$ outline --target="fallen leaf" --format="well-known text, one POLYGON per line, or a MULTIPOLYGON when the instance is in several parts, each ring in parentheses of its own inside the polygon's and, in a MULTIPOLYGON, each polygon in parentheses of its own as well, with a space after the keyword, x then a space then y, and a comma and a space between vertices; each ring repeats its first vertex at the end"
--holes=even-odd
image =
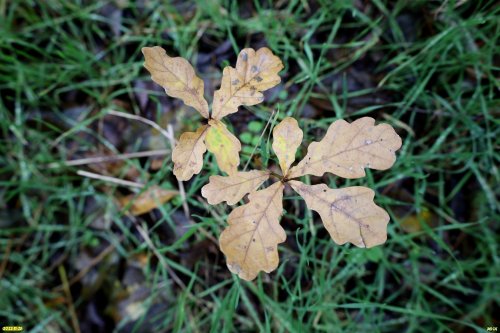
POLYGON ((221 251, 225 254, 229 270, 245 280, 253 280, 260 271, 271 272, 278 266, 279 260, 277 244, 286 241, 286 234, 279 222, 283 208, 282 202, 284 185, 280 181, 265 189, 249 194, 249 203, 233 210, 228 217, 229 227, 224 230, 220 237, 220 243, 221 251))
POLYGON ((248 172, 238 172, 230 176, 210 176, 209 183, 202 187, 201 191, 202 196, 206 198, 209 204, 214 205, 226 201, 228 205, 233 205, 239 202, 245 195, 254 191, 268 179, 270 172, 268 171, 261 171, 253 170, 248 172))
POLYGON ((273 129, 273 142, 272 147, 278 158, 283 175, 287 176, 290 165, 295 161, 296 152, 302 141, 303 137, 303 133, 295 119, 290 117, 286 117, 273 129))
POLYGON ((204 83, 195 73, 194 69, 188 61, 180 57, 169 57, 164 49, 158 46, 153 47, 145 47, 141 49, 145 57, 144 67, 150 72, 153 80, 164 88, 167 95, 176 98, 180 98, 185 104, 194 108, 205 118, 209 119, 209 111, 208 104, 204 97, 204 83))
POLYGON ((203 155, 207 149, 204 142, 209 127, 205 125, 197 129, 196 132, 186 132, 182 134, 172 153, 172 159, 174 163, 174 167, 173 172, 178 180, 189 180, 194 174, 198 174, 201 170, 203 166, 203 155))
POLYGON ((239 153, 241 149, 241 144, 237 138, 232 133, 228 131, 226 126, 221 122, 213 119, 209 121, 209 128, 205 140, 206 146, 209 151, 214 154, 217 160, 217 163, 220 169, 230 175, 235 173, 240 162, 239 153))
POLYGON ((428 209, 424 207, 421 211, 409 215, 405 217, 400 220, 400 225, 403 230, 408 233, 414 233, 422 231, 423 227, 422 223, 428 225, 433 228, 435 217, 428 209))
POLYGON ((134 194, 122 197, 118 199, 119 203, 122 208, 126 207, 130 204, 129 210, 132 215, 136 216, 141 215, 150 211, 158 207, 172 199, 174 196, 178 195, 178 191, 173 190, 169 190, 163 189, 157 186, 153 186, 138 195, 134 194))
POLYGON ((241 51, 238 57, 236 69, 229 66, 224 69, 221 84, 221 88, 214 93, 214 98, 212 110, 212 118, 221 120, 226 115, 234 113, 238 111, 238 107, 242 105, 254 105, 262 102, 264 98, 262 92, 273 87, 278 84, 281 80, 278 73, 283 67, 281 60, 277 57, 267 48, 261 48, 257 52, 249 47, 241 51))
POLYGON ((290 169, 289 178, 296 178, 307 174, 321 176, 328 171, 344 178, 359 178, 365 176, 364 168, 383 170, 390 168, 394 164, 396 157, 394 152, 400 148, 402 143, 401 139, 390 125, 384 124, 374 126, 375 120, 369 117, 363 117, 350 124, 343 120, 337 120, 329 127, 322 141, 311 143, 308 148, 308 153, 298 165, 290 169))
POLYGON ((384 243, 387 238, 387 225, 390 219, 388 213, 373 202, 374 195, 374 191, 369 188, 360 186, 337 189, 331 189, 324 184, 314 185, 307 185, 298 181, 288 182, 291 186, 306 202, 309 209, 318 212, 325 226, 333 240, 340 245, 349 242, 359 247, 365 247, 369 248, 384 243))

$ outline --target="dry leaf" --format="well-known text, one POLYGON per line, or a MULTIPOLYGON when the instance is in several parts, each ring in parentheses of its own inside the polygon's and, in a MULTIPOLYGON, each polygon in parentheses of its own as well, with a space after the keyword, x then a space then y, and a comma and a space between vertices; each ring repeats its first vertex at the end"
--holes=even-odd
POLYGON ((401 139, 390 125, 384 124, 374 126, 375 120, 369 117, 363 117, 350 124, 343 120, 337 120, 329 127, 325 136, 321 141, 311 143, 308 149, 308 153, 298 165, 290 169, 290 178, 296 178, 307 174, 321 176, 328 171, 344 178, 359 178, 365 176, 364 168, 383 170, 390 168, 394 163, 396 158, 395 153, 402 145, 401 139))
POLYGON ((230 175, 235 173, 240 162, 239 156, 239 152, 241 149, 241 143, 232 133, 228 131, 226 127, 222 122, 213 119, 209 121, 209 129, 205 139, 206 146, 208 150, 215 155, 220 169, 230 175))
MULTIPOLYGON (((320 175, 333 169, 339 175, 338 167, 362 166, 368 157, 376 157, 370 166, 378 169, 390 167, 394 161, 394 153, 401 145, 401 140, 389 125, 374 126, 374 119, 364 118, 349 124, 344 121, 338 121, 331 125, 323 140, 312 144, 305 159, 296 167, 288 169, 294 161, 296 150, 301 143, 302 133, 296 121, 291 118, 286 118, 273 129, 273 149, 278 157, 284 176, 268 173, 280 178, 279 182, 266 189, 249 194, 249 203, 234 209, 228 217, 229 227, 221 234, 220 241, 221 250, 227 256, 227 264, 231 272, 238 274, 242 279, 253 280, 260 270, 270 272, 276 268, 279 260, 276 245, 286 239, 283 230, 279 225, 279 220, 283 206, 281 201, 284 184, 289 183, 294 190, 302 196, 309 208, 318 212, 326 228, 335 242, 341 244, 349 242, 359 247, 371 247, 384 243, 387 238, 387 226, 389 219, 387 212, 373 202, 374 191, 365 187, 350 187, 342 189, 330 189, 325 184, 309 185, 290 179, 308 173, 320 175), (361 140, 372 140, 375 151, 366 151, 366 141, 361 148, 356 144, 361 140)), ((238 178, 245 178, 236 173, 233 177, 211 177, 210 183, 202 189, 202 193, 211 204, 231 200, 235 203, 245 195, 237 185, 235 191, 226 195, 225 190, 235 184, 239 185, 238 178)), ((261 184, 248 182, 244 188, 244 192, 261 184)), ((358 167, 363 172, 363 167, 358 167)))
POLYGON ((214 205, 226 201, 228 205, 233 205, 240 201, 246 194, 254 191, 268 179, 270 172, 268 171, 260 171, 255 170, 247 172, 238 172, 230 176, 225 177, 221 176, 210 176, 209 181, 201 190, 202 196, 206 198, 209 204, 214 205))
POLYGON ((435 215, 433 215, 431 211, 424 207, 421 211, 408 215, 400 220, 400 225, 403 230, 408 233, 415 233, 423 230, 423 225, 427 225, 431 227, 437 226, 437 219, 435 215))
POLYGON ((204 92, 204 83, 195 73, 194 69, 188 61, 180 57, 169 57, 163 48, 157 46, 153 47, 145 47, 141 49, 145 57, 145 61, 144 65, 151 74, 153 80, 164 88, 167 95, 176 98, 180 98, 185 104, 194 108, 205 118, 209 118, 209 111, 208 104, 203 96, 204 92))
POLYGON ((259 271, 271 272, 278 266, 279 260, 277 249, 277 244, 284 242, 287 235, 279 223, 282 213, 283 183, 278 182, 265 189, 249 194, 249 203, 233 210, 228 218, 229 227, 224 230, 220 237, 220 243, 221 251, 225 254, 229 270, 245 280, 253 280, 257 275, 259 271))
POLYGON ((303 132, 299 127, 297 121, 293 118, 287 117, 276 126, 273 131, 273 142, 272 147, 278 158, 283 175, 286 176, 290 166, 295 160, 296 152, 302 141, 303 137, 303 132))
POLYGON ((196 75, 192 66, 184 58, 170 58, 160 46, 142 48, 145 59, 144 65, 151 73, 153 81, 161 85, 169 96, 182 99, 185 104, 193 107, 209 120, 208 131, 189 133, 181 136, 179 144, 173 152, 174 172, 178 180, 189 180, 193 175, 201 171, 203 154, 207 149, 215 155, 221 170, 229 174, 235 173, 239 164, 239 153, 241 145, 238 139, 227 130, 226 126, 218 121, 225 115, 236 112, 240 105, 252 105, 262 102, 263 98, 262 92, 278 84, 281 80, 277 73, 284 67, 280 59, 272 54, 268 48, 261 48, 257 52, 249 48, 242 50, 239 55, 235 69, 229 66, 224 69, 221 87, 214 95, 212 118, 210 115, 207 103, 203 96, 204 86, 203 81, 196 75))
POLYGON ((198 174, 201 170, 203 166, 203 155, 207 149, 204 142, 209 127, 205 125, 198 128, 196 132, 186 132, 182 134, 172 153, 172 159, 174 163, 174 168, 173 172, 178 180, 189 180, 194 174, 198 174))
POLYGON ((229 114, 237 112, 240 105, 256 105, 264 100, 262 92, 275 86, 281 81, 278 73, 283 67, 281 60, 277 57, 267 48, 261 48, 256 52, 250 48, 246 48, 241 51, 238 57, 236 69, 229 66, 224 69, 221 85, 221 88, 214 93, 214 97, 212 115, 213 119, 220 119, 229 114))
POLYGON ((203 82, 195 75, 192 67, 183 59, 168 57, 163 49, 156 47, 142 49, 146 59, 145 67, 149 69, 154 81, 164 86, 169 95, 183 99, 186 104, 194 107, 205 117, 209 119, 208 124, 201 127, 194 133, 183 133, 173 153, 174 173, 179 180, 187 180, 201 171, 204 153, 207 149, 215 155, 220 169, 230 176, 211 176, 208 184, 202 188, 202 194, 211 205, 225 201, 229 204, 235 204, 250 192, 248 203, 233 210, 228 217, 229 227, 220 234, 220 246, 227 259, 228 268, 245 280, 253 280, 260 271, 272 272, 279 263, 277 245, 285 241, 286 235, 279 223, 283 208, 283 187, 287 182, 302 196, 310 209, 317 211, 334 241, 339 244, 350 242, 359 247, 371 247, 385 242, 387 236, 386 231, 389 215, 373 202, 374 192, 367 187, 350 187, 342 189, 330 189, 324 184, 310 186, 291 179, 308 174, 321 176, 328 171, 345 178, 358 178, 365 175, 364 168, 383 170, 392 166, 395 160, 395 151, 401 147, 401 140, 392 127, 385 124, 375 126, 375 120, 367 117, 357 120, 350 124, 342 119, 331 124, 324 138, 310 145, 306 157, 294 167, 289 167, 294 163, 296 151, 302 140, 303 134, 294 118, 286 118, 273 129, 273 147, 283 173, 282 177, 268 171, 237 172, 241 144, 220 120, 227 115, 236 112, 241 105, 253 105, 263 101, 262 92, 278 84, 280 80, 278 73, 283 67, 281 61, 267 48, 260 49, 256 52, 252 49, 245 49, 239 54, 236 68, 226 67, 223 73, 221 87, 214 95, 212 112, 210 117, 207 104, 203 97, 203 82), (263 190, 255 190, 272 175, 279 177, 280 181, 263 190))
POLYGON ((340 189, 330 189, 325 184, 313 185, 307 185, 298 181, 290 181, 289 183, 294 190, 304 198, 309 209, 318 212, 325 226, 333 240, 340 245, 349 242, 359 247, 372 247, 384 243, 387 238, 387 233, 386 229, 389 221, 389 217, 388 213, 373 202, 374 195, 374 191, 366 187, 357 186, 340 189))
POLYGON ((172 190, 168 190, 155 186, 153 186, 138 195, 133 194, 119 198, 118 200, 121 207, 125 207, 132 203, 129 209, 131 214, 135 216, 141 215, 150 211, 158 207, 171 199, 178 194, 178 191, 172 190))

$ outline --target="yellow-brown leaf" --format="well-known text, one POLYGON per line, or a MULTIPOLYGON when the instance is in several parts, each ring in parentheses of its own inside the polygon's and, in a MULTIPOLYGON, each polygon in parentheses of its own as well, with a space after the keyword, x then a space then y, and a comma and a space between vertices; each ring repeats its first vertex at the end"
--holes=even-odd
POLYGON ((178 194, 178 191, 172 190, 168 190, 155 186, 153 186, 138 195, 132 194, 118 199, 121 207, 127 207, 130 203, 130 213, 135 216, 141 215, 150 211, 158 207, 171 199, 178 194))
POLYGON ((185 104, 194 108, 205 118, 209 118, 209 112, 208 105, 204 97, 204 83, 195 73, 194 69, 188 61, 180 57, 169 57, 163 48, 157 46, 153 47, 145 47, 141 49, 145 57, 145 61, 144 65, 151 74, 153 80, 164 88, 167 95, 176 98, 180 98, 185 104))
POLYGON ((230 205, 233 205, 240 201, 246 194, 254 191, 269 178, 270 172, 268 171, 261 171, 253 170, 248 172, 238 172, 230 176, 225 177, 216 175, 209 178, 209 183, 202 187, 201 191, 202 196, 206 198, 209 204, 215 205, 225 201, 230 205))
POLYGON ((330 189, 325 184, 313 185, 307 185, 298 181, 290 181, 289 183, 294 190, 304 198, 309 209, 318 212, 325 226, 333 240, 339 245, 349 242, 359 247, 372 247, 384 243, 387 238, 387 225, 389 221, 389 217, 388 213, 373 202, 374 195, 374 191, 365 187, 350 187, 339 189, 330 189))
POLYGON ((282 201, 284 184, 279 182, 267 188, 250 194, 248 204, 238 207, 231 212, 228 218, 229 227, 224 230, 220 237, 220 243, 221 251, 225 254, 229 270, 245 280, 253 280, 260 271, 271 272, 278 266, 279 260, 277 244, 286 241, 286 234, 279 222, 283 208, 282 201))
POLYGON ((283 175, 286 176, 290 166, 295 160, 296 152, 302 141, 303 137, 303 132, 299 127, 297 121, 293 118, 287 117, 276 126, 273 131, 273 142, 272 147, 278 158, 283 175))
POLYGON ((177 179, 183 181, 189 180, 194 174, 198 174, 201 170, 203 166, 203 155, 207 149, 204 142, 209 127, 205 125, 198 128, 196 132, 186 132, 182 134, 172 153, 172 159, 174 163, 174 167, 173 172, 177 179))
POLYGON ((436 227, 437 225, 436 221, 437 217, 433 215, 431 211, 424 207, 420 212, 408 215, 400 220, 400 225, 403 230, 408 233, 415 233, 421 231, 423 228, 423 224, 432 227, 436 227))
POLYGON ((239 153, 241 149, 241 143, 232 133, 228 131, 226 127, 221 121, 211 119, 209 123, 210 128, 208 129, 205 141, 208 150, 215 155, 219 168, 223 171, 230 175, 235 173, 240 162, 239 153))
POLYGON ((365 176, 364 168, 383 170, 390 168, 394 163, 396 158, 395 153, 401 146, 401 139, 390 125, 384 124, 374 126, 375 120, 369 117, 363 117, 350 124, 343 120, 337 120, 329 127, 322 141, 311 143, 308 148, 308 152, 304 159, 296 166, 290 169, 290 178, 295 178, 308 174, 318 176, 322 176, 326 171, 345 178, 357 178, 365 176))
POLYGON ((237 112, 240 105, 254 105, 263 101, 263 96, 262 92, 273 87, 278 84, 281 80, 278 73, 283 67, 281 60, 277 57, 267 48, 262 48, 255 52, 252 48, 242 49, 237 59, 236 69, 229 66, 224 69, 221 84, 221 88, 214 93, 214 97, 212 115, 213 119, 220 119, 229 114, 237 112))

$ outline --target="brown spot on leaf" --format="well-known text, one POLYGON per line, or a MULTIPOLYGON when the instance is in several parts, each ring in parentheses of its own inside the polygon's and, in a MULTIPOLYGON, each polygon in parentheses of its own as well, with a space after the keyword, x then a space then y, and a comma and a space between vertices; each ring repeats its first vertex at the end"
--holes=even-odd
POLYGON ((309 146, 307 155, 297 166, 291 169, 290 175, 295 178, 308 174, 320 176, 327 172, 333 173, 339 176, 350 179, 365 177, 364 166, 378 170, 385 170, 392 166, 396 158, 394 152, 400 148, 402 143, 401 139, 392 127, 386 124, 375 125, 375 119, 368 117, 363 117, 351 123, 342 120, 338 120, 331 124, 322 140, 309 146), (384 139, 383 145, 378 142, 383 135, 384 139))
POLYGON ((270 50, 266 48, 262 48, 256 51, 249 49, 243 49, 239 54, 237 63, 235 68, 229 66, 224 69, 220 89, 216 91, 211 115, 213 119, 221 119, 225 116, 237 112, 240 105, 254 105, 264 101, 263 95, 256 93, 251 94, 250 85, 258 92, 262 92, 271 88, 281 82, 278 73, 283 67, 280 59, 272 54, 270 50), (224 101, 218 100, 224 95, 224 101))

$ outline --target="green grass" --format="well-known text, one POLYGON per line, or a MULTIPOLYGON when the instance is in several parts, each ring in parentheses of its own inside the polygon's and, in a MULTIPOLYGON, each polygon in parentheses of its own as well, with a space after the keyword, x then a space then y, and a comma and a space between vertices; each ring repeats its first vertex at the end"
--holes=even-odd
MULTIPOLYGON (((499 326, 498 186, 499 144, 499 8, 494 1, 329 1, 233 2, 201 1, 189 4, 154 1, 120 1, 108 6, 106 1, 2 1, 0 10, 0 325, 21 325, 30 332, 88 332, 232 332, 483 332, 489 326, 499 326), (260 135, 246 125, 252 120, 266 124, 272 110, 298 118, 305 135, 301 155, 310 141, 319 140, 332 120, 370 116, 393 125, 405 141, 392 170, 368 172, 365 179, 346 181, 330 175, 305 180, 314 183, 325 181, 333 188, 361 183, 377 190, 376 201, 391 214, 387 244, 367 250, 333 244, 316 214, 307 210, 302 200, 290 190, 285 193, 285 214, 281 222, 289 237, 280 247, 280 265, 274 274, 262 274, 253 282, 240 281, 229 273, 216 241, 231 209, 223 205, 209 207, 201 198, 200 189, 212 174, 220 173, 208 154, 203 172, 184 184, 192 222, 184 217, 181 199, 175 199, 149 214, 132 219, 117 206, 113 198, 134 190, 76 174, 80 169, 167 188, 178 188, 168 155, 159 169, 151 167, 152 158, 128 159, 116 167, 90 169, 91 165, 48 167, 52 164, 77 158, 170 148, 169 142, 137 121, 105 115, 112 109, 143 116, 165 126, 172 123, 177 135, 198 125, 200 117, 171 99, 153 85, 137 84, 151 81, 142 66, 141 47, 158 45, 195 63, 209 90, 217 87, 223 65, 233 64, 241 48, 267 46, 284 60, 283 83, 260 104, 228 117, 237 134, 245 134, 249 147, 260 135), (420 222, 412 233, 404 230, 409 217, 420 222), (147 96, 150 102, 146 107, 137 96, 147 96), (208 56, 220 45, 219 56, 208 56)), ((249 168, 276 164, 266 132, 249 168)), ((245 166, 251 148, 241 158, 245 166)))

